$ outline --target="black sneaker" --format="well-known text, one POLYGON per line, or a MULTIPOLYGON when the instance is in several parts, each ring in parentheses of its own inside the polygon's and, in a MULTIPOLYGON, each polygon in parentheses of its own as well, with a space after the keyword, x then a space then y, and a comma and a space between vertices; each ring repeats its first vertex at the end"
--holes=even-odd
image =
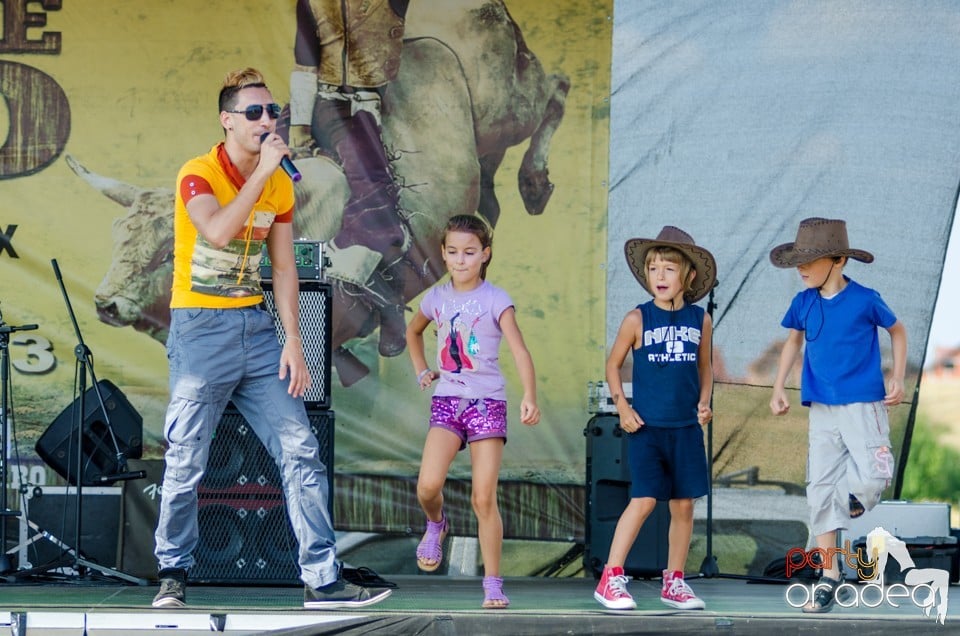
POLYGON ((160 589, 152 603, 153 608, 181 608, 186 606, 185 600, 186 582, 186 571, 178 568, 162 569, 158 575, 160 585, 160 589))
POLYGON ((340 577, 336 582, 316 589, 306 585, 304 589, 304 609, 344 609, 364 607, 375 604, 390 596, 392 589, 387 589, 362 587, 349 582, 340 577))
POLYGON ((378 573, 370 568, 362 566, 358 568, 352 568, 344 566, 341 571, 341 575, 347 582, 355 584, 361 587, 378 588, 398 588, 396 583, 383 579, 378 573))
POLYGON ((849 512, 850 518, 856 519, 862 516, 865 512, 865 508, 855 495, 851 493, 849 496, 849 512))

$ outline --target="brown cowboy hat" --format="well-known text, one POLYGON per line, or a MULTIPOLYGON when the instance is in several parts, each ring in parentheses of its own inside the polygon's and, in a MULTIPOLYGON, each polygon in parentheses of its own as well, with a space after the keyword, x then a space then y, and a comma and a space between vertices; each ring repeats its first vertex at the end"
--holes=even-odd
POLYGON ((696 245, 693 238, 681 229, 671 226, 664 226, 655 239, 631 238, 625 244, 625 253, 628 264, 634 276, 645 289, 650 290, 646 276, 646 255, 651 248, 665 246, 673 248, 681 252, 690 260, 696 273, 689 292, 685 294, 689 302, 696 302, 705 296, 716 285, 716 262, 712 254, 705 249, 696 245))
POLYGON ((873 255, 866 251, 849 247, 845 220, 829 219, 815 217, 802 220, 797 231, 796 240, 792 243, 781 244, 770 251, 770 259, 773 265, 782 268, 790 268, 805 264, 824 257, 845 256, 870 264, 874 259, 873 255))

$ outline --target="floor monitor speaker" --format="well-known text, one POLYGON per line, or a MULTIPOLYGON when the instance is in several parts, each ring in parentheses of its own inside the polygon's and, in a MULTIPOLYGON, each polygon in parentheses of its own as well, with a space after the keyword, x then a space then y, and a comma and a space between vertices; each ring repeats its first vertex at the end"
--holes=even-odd
MULTIPOLYGON (((120 390, 108 380, 100 380, 97 385, 86 390, 83 399, 81 467, 80 474, 84 486, 107 486, 115 482, 110 476, 126 471, 125 467, 119 465, 117 454, 118 450, 128 459, 141 458, 143 419, 120 390), (106 411, 106 416, 95 391, 98 386, 106 411)), ((64 409, 36 442, 35 448, 39 456, 62 477, 72 485, 77 485, 77 419, 80 403, 79 398, 64 409)))

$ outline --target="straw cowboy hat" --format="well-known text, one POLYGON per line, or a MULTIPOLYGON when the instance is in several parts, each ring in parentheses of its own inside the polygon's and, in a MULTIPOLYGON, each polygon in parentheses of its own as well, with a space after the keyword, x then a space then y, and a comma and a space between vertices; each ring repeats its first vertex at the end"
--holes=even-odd
POLYGON ((779 245, 771 250, 770 259, 773 265, 782 268, 790 268, 805 264, 824 257, 845 256, 870 264, 874 259, 873 255, 866 251, 849 247, 845 221, 837 219, 809 218, 800 222, 795 242, 779 245))
POLYGON ((696 302, 705 296, 716 285, 716 262, 712 254, 705 249, 696 245, 692 237, 681 229, 671 226, 664 226, 655 239, 633 238, 625 242, 625 253, 628 264, 634 276, 645 289, 650 290, 646 276, 646 255, 651 248, 665 246, 673 248, 681 252, 690 260, 696 273, 690 289, 685 295, 689 302, 696 302))

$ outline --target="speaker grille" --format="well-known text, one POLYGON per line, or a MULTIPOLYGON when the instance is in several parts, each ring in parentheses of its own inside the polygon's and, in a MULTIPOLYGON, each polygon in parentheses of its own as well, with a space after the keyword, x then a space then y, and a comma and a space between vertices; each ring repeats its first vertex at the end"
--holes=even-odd
MULTIPOLYGON (((330 397, 332 310, 332 289, 330 285, 314 281, 300 281, 299 308, 301 337, 304 355, 312 380, 312 385, 303 396, 308 409, 325 409, 330 407, 330 397)), ((268 309, 274 316, 278 337, 282 346, 286 338, 276 310, 272 281, 263 281, 264 299, 268 309)))
MULTIPOLYGON (((236 583, 289 584, 299 580, 298 545, 287 516, 279 470, 246 420, 231 404, 224 413, 212 442, 207 471, 198 489, 200 541, 195 553, 196 563, 190 574, 191 581, 206 583, 236 583)), ((311 429, 319 443, 321 460, 327 468, 329 490, 327 494, 328 511, 333 519, 333 484, 334 412, 330 410, 307 410, 311 429)))

